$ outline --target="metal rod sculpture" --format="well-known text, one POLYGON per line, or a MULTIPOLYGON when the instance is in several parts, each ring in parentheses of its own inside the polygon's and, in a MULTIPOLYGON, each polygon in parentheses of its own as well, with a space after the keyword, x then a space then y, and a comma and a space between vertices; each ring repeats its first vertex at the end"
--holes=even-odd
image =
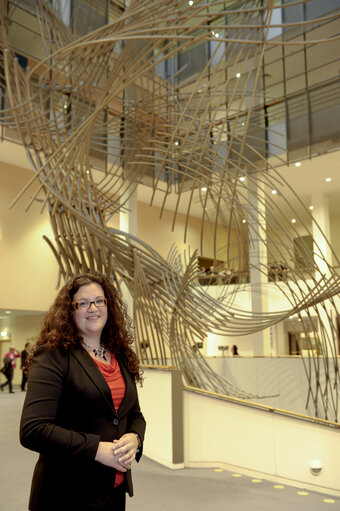
MULTIPOLYGON (((49 212, 55 240, 46 239, 55 255, 62 279, 86 270, 103 271, 119 284, 123 280, 133 296, 137 351, 142 363, 166 364, 170 362, 182 370, 185 381, 190 385, 243 398, 259 397, 236 387, 213 371, 195 347, 210 332, 234 336, 260 332, 295 314, 305 328, 308 356, 303 358, 309 389, 306 406, 313 403, 316 416, 337 420, 339 373, 336 344, 337 336, 332 315, 338 311, 339 279, 316 244, 313 266, 303 272, 295 268, 290 217, 302 214, 310 227, 314 220, 276 169, 277 163, 269 165, 268 128, 263 124, 259 132, 257 107, 262 102, 261 72, 265 51, 269 46, 285 47, 303 45, 307 41, 269 38, 274 1, 211 2, 189 2, 181 0, 132 0, 113 22, 78 39, 44 1, 36 0, 36 11, 44 57, 22 69, 12 48, 8 28, 15 13, 15 2, 3 1, 1 9, 3 82, 9 106, 1 111, 2 124, 17 130, 35 172, 32 182, 38 180, 39 186, 28 206, 40 198, 49 212), (201 204, 201 253, 209 228, 212 233, 215 259, 224 259, 230 267, 250 271, 250 283, 221 286, 218 298, 213 298, 198 282, 197 250, 185 263, 175 248, 166 260, 141 240, 129 234, 108 227, 108 220, 121 209, 140 183, 151 177, 153 192, 151 204, 156 196, 163 195, 161 215, 175 187, 177 195, 173 224, 183 201, 186 205, 185 239, 194 205, 201 204), (275 258, 289 270, 289 278, 275 283, 287 305, 286 309, 273 313, 265 305, 242 310, 237 304, 237 296, 243 286, 254 296, 264 297, 269 261, 275 258), (209 50, 194 76, 186 73, 186 65, 177 67, 178 60, 196 48, 209 50), (282 215, 271 193, 273 187, 283 197, 290 215, 282 215), (319 324, 310 329, 312 317, 318 317, 319 324), (220 230, 227 241, 222 247, 219 241, 220 230), (312 335, 316 339, 317 353, 311 343, 312 335), (234 79, 237 71, 243 79, 234 79)), ((304 25, 328 22, 331 16, 304 25)), ((308 44, 324 44, 327 40, 314 40, 308 44)))

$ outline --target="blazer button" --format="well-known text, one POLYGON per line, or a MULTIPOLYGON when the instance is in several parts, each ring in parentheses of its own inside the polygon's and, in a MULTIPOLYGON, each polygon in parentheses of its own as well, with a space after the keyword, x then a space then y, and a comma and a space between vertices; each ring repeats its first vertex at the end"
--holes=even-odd
POLYGON ((114 419, 113 421, 113 425, 118 426, 119 423, 118 419, 114 419))

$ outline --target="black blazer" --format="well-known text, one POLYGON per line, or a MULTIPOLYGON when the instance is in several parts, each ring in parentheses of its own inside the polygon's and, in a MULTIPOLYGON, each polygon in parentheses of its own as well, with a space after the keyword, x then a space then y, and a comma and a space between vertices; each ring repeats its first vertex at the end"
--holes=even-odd
MULTIPOLYGON (((35 354, 29 373, 27 393, 23 409, 20 428, 20 440, 23 446, 40 453, 34 472, 29 505, 30 511, 80 511, 100 509, 112 491, 116 470, 94 461, 99 441, 112 441, 128 432, 136 432, 143 443, 146 422, 140 410, 135 382, 123 364, 118 360, 126 385, 126 393, 116 414, 109 387, 97 366, 89 354, 81 347, 70 352, 60 349, 52 350, 45 344, 35 354)), ((132 497, 133 491, 130 470, 125 473, 127 490, 132 497)), ((136 458, 139 462, 142 452, 142 446, 136 458)))

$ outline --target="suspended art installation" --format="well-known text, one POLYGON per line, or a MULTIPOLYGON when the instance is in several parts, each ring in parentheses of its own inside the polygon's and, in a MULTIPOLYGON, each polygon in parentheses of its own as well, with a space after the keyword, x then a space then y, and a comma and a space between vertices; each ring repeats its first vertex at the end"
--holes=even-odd
POLYGON ((338 313, 339 279, 322 250, 328 243, 319 228, 319 247, 315 241, 315 222, 311 214, 278 172, 277 167, 285 162, 284 136, 270 125, 262 107, 265 93, 263 65, 268 49, 293 52, 310 45, 315 46, 339 42, 339 35, 313 38, 313 29, 339 20, 339 13, 303 23, 274 22, 278 8, 285 9, 290 5, 275 6, 275 2, 251 0, 242 2, 162 0, 131 0, 125 9, 116 1, 115 20, 78 38, 70 29, 70 16, 49 7, 49 2, 35 1, 35 18, 39 33, 40 59, 29 58, 24 67, 13 48, 10 28, 21 2, 4 0, 1 7, 1 87, 6 105, 1 112, 1 122, 9 130, 16 130, 34 170, 34 176, 26 188, 38 180, 39 186, 28 206, 39 199, 48 210, 55 240, 47 240, 58 262, 61 278, 66 279, 73 274, 90 270, 104 272, 119 286, 123 281, 133 297, 137 352, 143 364, 174 365, 180 369, 187 385, 243 398, 259 397, 236 387, 213 371, 196 348, 209 332, 228 336, 256 335, 294 315, 305 334, 306 354, 302 357, 309 386, 306 406, 313 404, 316 416, 337 421, 339 373, 337 354, 337 335, 334 319, 338 313), (195 207, 201 211, 201 247, 184 260, 174 246, 166 260, 139 238, 109 226, 110 219, 125 206, 140 184, 147 184, 152 190, 150 205, 162 198, 161 215, 175 194, 173 224, 185 204, 185 240, 195 207), (200 283, 198 261, 207 238, 213 246, 214 260, 224 261, 226 269, 237 269, 237 280, 226 271, 214 295, 200 283), (314 237, 313 256, 306 265, 300 249, 300 268, 294 255, 292 215, 303 220, 306 236, 314 237), (271 311, 268 305, 268 276, 286 306, 284 310, 271 311), (302 24, 308 37, 286 37, 288 29, 301 29, 302 24), (248 293, 250 307, 246 309, 237 304, 240 293, 248 293), (276 190, 285 207, 279 207, 271 191, 276 190))

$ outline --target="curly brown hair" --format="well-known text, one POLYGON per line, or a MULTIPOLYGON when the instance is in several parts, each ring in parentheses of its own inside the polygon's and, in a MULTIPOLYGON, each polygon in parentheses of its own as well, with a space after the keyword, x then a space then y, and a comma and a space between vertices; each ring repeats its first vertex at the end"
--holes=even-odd
POLYGON ((59 292, 53 304, 45 317, 40 333, 27 362, 27 370, 29 370, 33 356, 38 347, 48 343, 52 349, 60 346, 69 351, 80 347, 82 339, 78 332, 74 321, 72 304, 74 295, 82 286, 97 282, 102 288, 107 299, 108 318, 101 336, 101 343, 118 359, 124 363, 136 382, 142 383, 142 372, 139 367, 139 361, 136 354, 131 347, 134 341, 132 333, 132 322, 128 315, 126 306, 122 301, 114 285, 104 276, 98 273, 86 273, 73 277, 59 292))

